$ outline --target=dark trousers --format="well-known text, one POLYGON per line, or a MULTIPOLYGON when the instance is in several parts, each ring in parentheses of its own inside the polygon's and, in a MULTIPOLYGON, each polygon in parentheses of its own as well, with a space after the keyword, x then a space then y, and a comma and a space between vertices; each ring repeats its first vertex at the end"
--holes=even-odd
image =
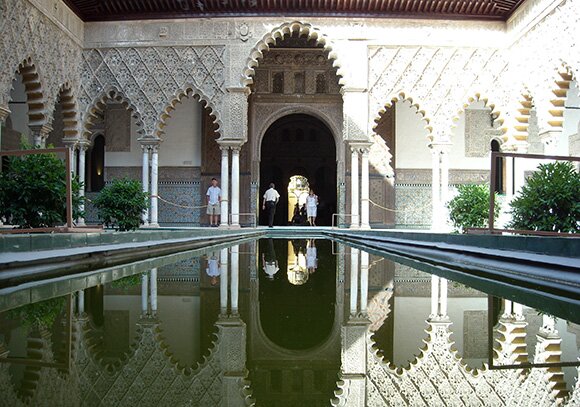
POLYGON ((266 210, 268 214, 268 223, 271 228, 273 226, 274 218, 276 207, 276 202, 274 201, 266 201, 266 210))

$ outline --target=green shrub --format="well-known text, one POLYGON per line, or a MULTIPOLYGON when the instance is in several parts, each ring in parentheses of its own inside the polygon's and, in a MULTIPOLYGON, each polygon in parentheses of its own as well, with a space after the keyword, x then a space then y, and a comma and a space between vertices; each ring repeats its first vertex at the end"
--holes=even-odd
MULTIPOLYGON (((0 216, 4 217, 9 224, 17 225, 22 228, 52 227, 64 224, 66 220, 66 171, 65 164, 54 154, 32 154, 27 156, 15 157, 8 157, 7 167, 0 174, 0 216)), ((78 195, 82 185, 74 176, 72 181, 73 203, 73 220, 85 215, 79 209, 85 198, 78 195)), ((29 146, 22 145, 26 149, 33 149, 29 146)))
MULTIPOLYGON (((456 230, 465 233, 467 228, 481 228, 489 226, 489 185, 484 185, 467 184, 458 186, 458 195, 453 198, 448 204, 450 220, 456 230)), ((500 211, 497 194, 496 193, 495 198, 494 219, 497 219, 500 211)))
POLYGON ((148 194, 142 191, 141 183, 137 181, 125 178, 114 180, 111 184, 102 189, 99 196, 93 201, 98 211, 99 217, 105 225, 114 227, 118 230, 123 231, 135 230, 143 223, 142 218, 143 211, 148 207, 148 194))
POLYGON ((66 301, 66 297, 57 297, 35 303, 28 304, 10 311, 9 315, 11 318, 20 320, 24 326, 30 329, 41 328, 48 329, 52 327, 57 318, 64 309, 66 301))
POLYGON ((518 195, 510 204, 511 208, 512 221, 509 225, 512 229, 579 233, 580 229, 580 175, 576 170, 571 162, 556 162, 539 165, 537 170, 530 176, 518 195))
POLYGON ((111 282, 111 287, 126 290, 134 286, 140 285, 142 280, 142 273, 138 273, 133 275, 127 276, 111 282))

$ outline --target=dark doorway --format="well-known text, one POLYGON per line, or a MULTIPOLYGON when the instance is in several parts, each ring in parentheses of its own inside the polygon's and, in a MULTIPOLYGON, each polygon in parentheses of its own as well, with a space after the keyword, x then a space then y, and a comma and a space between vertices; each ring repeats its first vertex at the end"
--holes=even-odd
MULTIPOLYGON (((308 178, 309 183, 319 198, 317 225, 331 225, 332 214, 336 212, 337 194, 337 178, 336 147, 334 138, 331 132, 325 124, 317 118, 304 114, 292 114, 279 119, 270 126, 263 137, 261 148, 260 175, 260 208, 263 195, 269 184, 273 182, 281 196, 276 212, 274 224, 278 226, 288 225, 288 185, 292 176, 301 175, 308 178)), ((260 210, 260 225, 267 225, 267 218, 265 212, 260 210)))
POLYGON ((104 188, 105 184, 104 167, 105 169, 105 139, 103 135, 99 135, 94 139, 90 157, 90 184, 92 192, 97 192, 104 188))

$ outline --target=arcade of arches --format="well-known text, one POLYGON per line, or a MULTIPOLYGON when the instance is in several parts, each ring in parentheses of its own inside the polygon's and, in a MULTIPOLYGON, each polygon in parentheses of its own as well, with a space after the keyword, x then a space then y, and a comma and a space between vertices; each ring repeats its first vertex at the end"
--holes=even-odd
MULTIPOLYGON (((354 227, 445 228, 445 204, 460 183, 488 183, 490 150, 576 155, 580 154, 580 98, 577 84, 580 55, 574 33, 579 28, 580 3, 568 0, 526 0, 501 21, 468 20, 306 17, 297 22, 268 15, 256 18, 245 15, 204 19, 107 21, 86 23, 62 1, 5 0, 1 12, 2 69, 0 76, 1 149, 17 149, 23 139, 30 144, 70 147, 75 169, 90 198, 114 178, 125 176, 140 180, 152 199, 143 220, 147 226, 207 225, 204 207, 206 189, 212 177, 218 178, 223 191, 221 226, 225 228, 265 221, 258 201, 272 180, 283 197, 275 223, 284 226, 290 221, 287 192, 290 176, 304 176, 320 198, 319 225, 330 225, 334 213, 340 223, 354 227)), ((527 162, 513 167, 502 165, 499 176, 500 192, 511 198, 537 163, 527 162)), ((97 222, 96 212, 88 201, 84 222, 97 222)))

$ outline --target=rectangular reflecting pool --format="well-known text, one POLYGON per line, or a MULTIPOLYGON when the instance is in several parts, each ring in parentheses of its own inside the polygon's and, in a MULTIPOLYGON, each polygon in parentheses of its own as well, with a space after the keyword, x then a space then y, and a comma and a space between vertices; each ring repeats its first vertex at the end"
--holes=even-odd
POLYGON ((443 270, 386 253, 370 252, 325 239, 277 239, 244 240, 234 245, 219 245, 71 276, 52 279, 0 290, 0 406, 249 406, 525 406, 580 405, 580 390, 577 383, 580 351, 580 312, 577 306, 559 303, 557 298, 544 301, 540 310, 526 291, 463 278, 451 279, 443 270))

